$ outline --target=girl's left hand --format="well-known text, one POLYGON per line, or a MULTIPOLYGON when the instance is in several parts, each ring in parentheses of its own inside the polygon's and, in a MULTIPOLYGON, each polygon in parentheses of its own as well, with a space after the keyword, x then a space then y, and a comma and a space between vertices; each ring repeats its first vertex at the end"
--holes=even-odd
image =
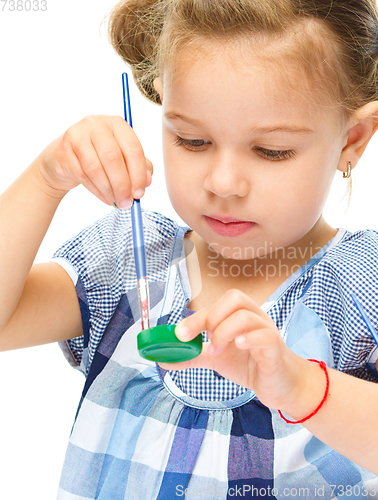
POLYGON ((298 356, 286 346, 273 320, 247 295, 238 290, 229 290, 212 306, 203 309, 180 322, 176 329, 176 336, 183 341, 193 340, 201 331, 207 331, 207 335, 211 342, 204 342, 202 353, 195 359, 180 363, 159 364, 166 370, 179 370, 195 367, 209 368, 240 385, 252 389, 263 404, 271 408, 286 408, 294 404, 304 389, 306 365, 312 364, 298 356))

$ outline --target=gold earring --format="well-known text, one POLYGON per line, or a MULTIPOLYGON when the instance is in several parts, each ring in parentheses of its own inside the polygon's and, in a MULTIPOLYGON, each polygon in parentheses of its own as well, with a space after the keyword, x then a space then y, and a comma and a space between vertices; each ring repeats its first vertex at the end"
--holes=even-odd
POLYGON ((347 172, 343 172, 343 178, 350 178, 351 176, 351 164, 350 160, 347 164, 347 172))

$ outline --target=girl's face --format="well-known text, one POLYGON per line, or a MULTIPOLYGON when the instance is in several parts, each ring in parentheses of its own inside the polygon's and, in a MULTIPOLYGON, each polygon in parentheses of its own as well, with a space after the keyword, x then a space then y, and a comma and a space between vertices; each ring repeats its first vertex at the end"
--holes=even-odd
POLYGON ((293 68, 287 67, 298 85, 290 87, 275 73, 272 65, 266 67, 261 59, 251 55, 240 58, 241 50, 228 46, 205 53, 186 49, 181 52, 180 65, 165 74, 161 90, 163 101, 163 145, 167 188, 173 207, 181 218, 210 246, 225 257, 243 259, 265 255, 269 249, 290 246, 307 236, 309 241, 312 231, 318 235, 321 215, 346 139, 346 133, 341 130, 339 117, 336 110, 316 103, 315 95, 307 89, 305 79, 293 68))

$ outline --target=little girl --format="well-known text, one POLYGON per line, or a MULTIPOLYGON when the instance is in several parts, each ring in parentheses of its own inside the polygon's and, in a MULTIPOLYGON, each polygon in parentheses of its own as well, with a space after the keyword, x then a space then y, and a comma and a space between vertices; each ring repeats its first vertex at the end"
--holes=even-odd
POLYGON ((378 371, 378 349, 352 301, 351 291, 357 295, 374 325, 378 326, 377 275, 378 233, 369 229, 353 233, 329 226, 321 214, 336 171, 349 179, 378 124, 378 15, 373 0, 344 1, 282 0, 136 0, 120 2, 110 17, 110 35, 115 49, 132 68, 138 87, 152 101, 162 105, 164 153, 167 186, 172 205, 187 225, 183 227, 156 212, 143 212, 151 306, 151 324, 178 324, 176 334, 183 342, 203 333, 203 351, 195 360, 176 364, 156 364, 139 357, 135 337, 141 331, 129 209, 134 198, 141 198, 152 180, 152 167, 132 129, 119 117, 95 116, 83 120, 49 145, 0 199, 1 235, 0 346, 1 350, 59 341, 69 361, 87 377, 67 452, 58 495, 59 500, 144 500, 262 498, 376 498, 378 494, 378 371), (106 204, 119 207, 63 245, 49 263, 32 266, 33 260, 55 211, 64 195, 80 183, 106 204))

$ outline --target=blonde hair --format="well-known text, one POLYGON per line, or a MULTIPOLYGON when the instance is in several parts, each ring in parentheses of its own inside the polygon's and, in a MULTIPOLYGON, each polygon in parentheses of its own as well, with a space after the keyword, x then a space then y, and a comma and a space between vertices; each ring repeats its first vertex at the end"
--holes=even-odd
POLYGON ((131 68, 137 85, 143 94, 154 103, 161 104, 159 95, 154 88, 154 78, 163 75, 165 66, 174 59, 180 49, 198 41, 205 43, 209 40, 233 41, 238 37, 250 42, 251 47, 258 40, 266 41, 272 38, 285 41, 277 58, 277 50, 272 46, 271 54, 264 43, 264 58, 282 66, 280 73, 285 75, 284 59, 288 58, 298 63, 304 69, 309 81, 349 114, 367 103, 378 99, 378 15, 375 0, 356 0, 348 2, 341 0, 123 0, 112 10, 109 20, 109 34, 111 42, 116 51, 131 68))

